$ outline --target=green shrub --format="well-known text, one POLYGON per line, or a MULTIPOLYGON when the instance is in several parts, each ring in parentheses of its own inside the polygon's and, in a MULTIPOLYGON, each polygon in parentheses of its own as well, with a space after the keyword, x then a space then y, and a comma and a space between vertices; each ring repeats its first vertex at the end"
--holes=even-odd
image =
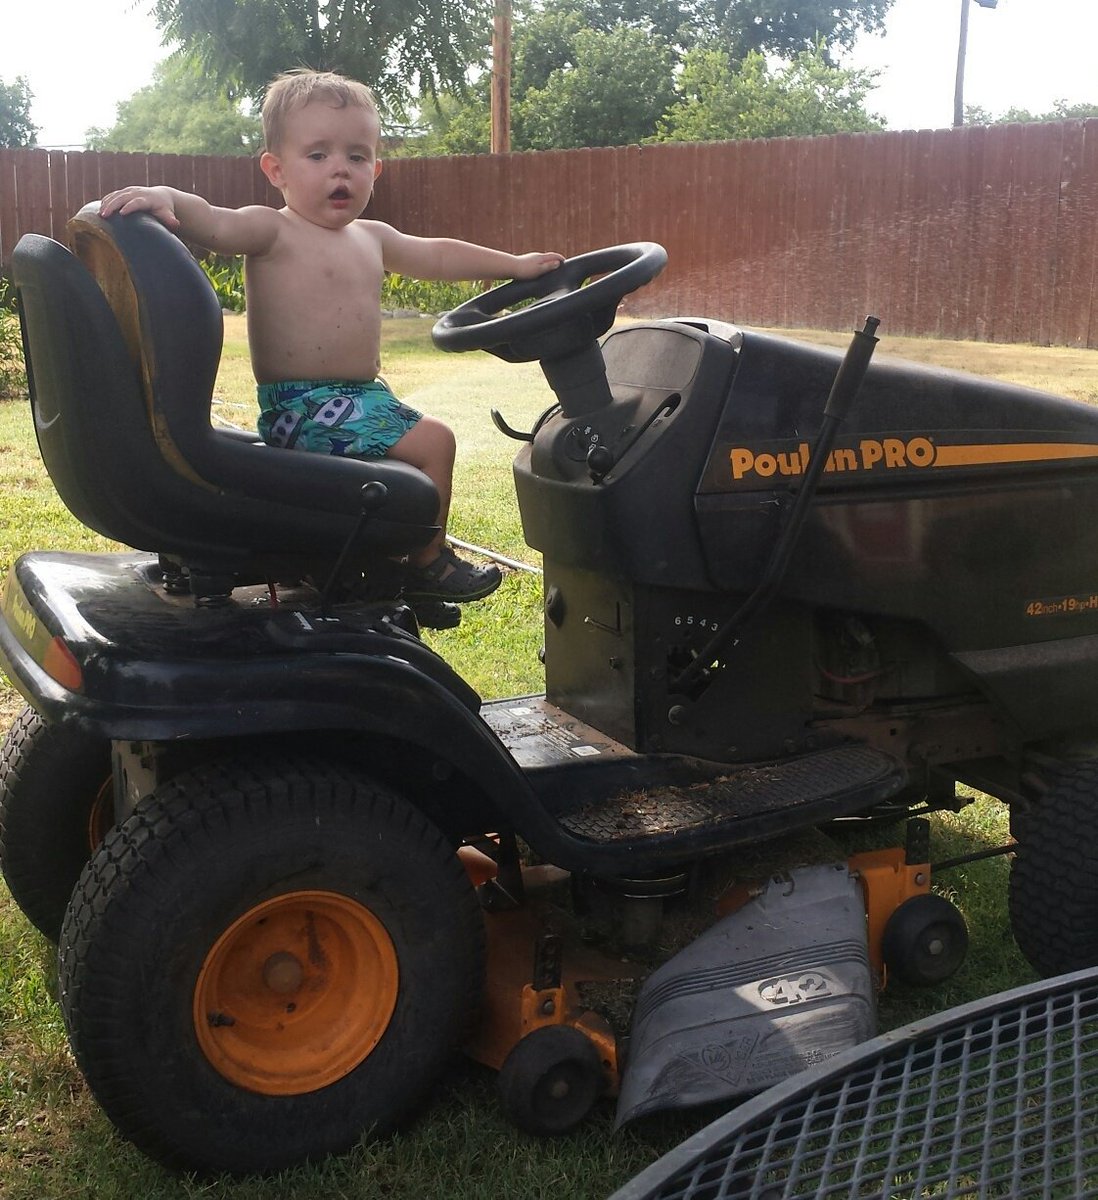
POLYGON ((201 266, 209 279, 220 302, 222 309, 237 313, 245 311, 245 300, 243 258, 211 255, 199 261, 201 266))
POLYGON ((26 395, 27 385, 22 350, 22 345, 18 318, 14 309, 14 300, 7 280, 0 278, 0 399, 26 395))
POLYGON ((394 273, 386 275, 382 286, 381 305, 383 309, 395 310, 402 309, 434 314, 449 311, 484 290, 479 283, 424 281, 394 273))
MULTIPOLYGON (((386 310, 412 310, 423 313, 437 314, 450 310, 479 293, 483 287, 478 283, 426 281, 392 273, 385 276, 381 294, 381 307, 386 310)), ((224 309, 234 312, 243 312, 245 308, 243 258, 210 255, 200 262, 224 309)))

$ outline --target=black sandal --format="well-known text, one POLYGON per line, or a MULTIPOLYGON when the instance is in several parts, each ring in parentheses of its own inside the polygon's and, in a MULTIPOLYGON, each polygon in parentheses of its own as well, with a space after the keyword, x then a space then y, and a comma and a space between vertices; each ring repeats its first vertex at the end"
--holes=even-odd
POLYGON ((410 605, 420 629, 447 630, 459 627, 461 620, 461 610, 456 604, 431 600, 419 600, 410 605))
POLYGON ((427 566, 410 568, 406 576, 403 592, 404 598, 409 601, 428 600, 450 601, 459 603, 480 600, 494 592, 502 583, 502 574, 496 565, 476 566, 459 558, 450 546, 444 546, 437 558, 427 566))

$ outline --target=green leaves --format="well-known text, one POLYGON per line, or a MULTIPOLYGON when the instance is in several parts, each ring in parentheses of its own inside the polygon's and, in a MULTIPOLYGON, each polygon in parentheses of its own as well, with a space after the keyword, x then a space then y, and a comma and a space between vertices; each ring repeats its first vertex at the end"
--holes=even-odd
POLYGON ((152 12, 168 38, 176 40, 221 84, 258 101, 271 80, 285 70, 297 67, 336 71, 361 80, 373 89, 383 108, 400 115, 417 89, 431 96, 443 87, 462 89, 469 66, 480 63, 486 55, 491 26, 491 0, 154 0, 152 12))
POLYGON ((92 129, 87 131, 89 148, 97 150, 229 156, 253 154, 259 147, 261 139, 260 119, 204 74, 193 61, 176 55, 155 66, 152 82, 118 105, 116 123, 110 130, 92 129))
POLYGON ((34 146, 38 129, 30 120, 30 107, 33 96, 25 77, 18 76, 13 84, 6 84, 0 79, 0 147, 20 148, 34 146))
POLYGON ((873 85, 873 72, 840 69, 829 63, 821 43, 812 49, 799 52, 788 65, 771 68, 763 54, 754 50, 739 64, 717 47, 702 47, 687 53, 679 83, 680 98, 660 120, 655 141, 705 141, 866 131, 883 128, 882 121, 865 111, 866 98, 873 85))
POLYGON ((238 313, 244 312, 246 307, 243 264, 243 257, 227 257, 211 255, 200 260, 199 263, 214 289, 223 310, 238 313))
POLYGON ((25 395, 27 384, 22 353, 22 345, 18 317, 10 305, 9 286, 6 280, 0 277, 0 399, 25 395))
POLYGON ((649 135, 660 115, 674 101, 673 56, 670 46, 659 37, 623 24, 607 32, 581 28, 574 37, 575 66, 551 72, 543 88, 530 88, 515 107, 513 121, 517 142, 527 149, 541 149, 620 145, 639 141, 649 135))
MULTIPOLYGON (((859 32, 878 30, 894 0, 805 0, 792 7, 784 0, 515 0, 511 124, 513 149, 534 150, 620 145, 655 140, 716 140, 878 129, 883 123, 865 109, 874 74, 837 67, 832 52, 849 47, 859 32)), ((489 149, 489 94, 484 76, 473 87, 424 107, 425 136, 407 140, 405 153, 484 153, 489 149)))

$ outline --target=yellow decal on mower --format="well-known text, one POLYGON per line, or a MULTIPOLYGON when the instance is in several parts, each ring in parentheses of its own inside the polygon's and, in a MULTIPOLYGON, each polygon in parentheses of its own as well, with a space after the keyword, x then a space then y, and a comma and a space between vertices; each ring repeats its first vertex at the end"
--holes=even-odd
MULTIPOLYGON (((830 452, 824 472, 831 475, 877 473, 899 470, 915 470, 1005 465, 1098 458, 1098 445, 1089 443, 1045 442, 941 445, 931 436, 919 435, 907 438, 885 436, 861 439, 847 447, 837 447, 830 452)), ((753 448, 733 445, 729 452, 732 481, 748 483, 804 475, 810 461, 811 448, 808 442, 781 442, 753 448)))
POLYGON ((38 620, 14 577, 14 571, 5 586, 2 608, 3 615, 15 632, 20 643, 28 650, 34 650, 39 627, 38 620))
POLYGON ((82 669, 61 636, 52 636, 48 628, 39 620, 23 592, 13 568, 6 579, 0 606, 0 612, 15 634, 16 640, 34 661, 56 682, 71 691, 80 691, 84 687, 82 669))

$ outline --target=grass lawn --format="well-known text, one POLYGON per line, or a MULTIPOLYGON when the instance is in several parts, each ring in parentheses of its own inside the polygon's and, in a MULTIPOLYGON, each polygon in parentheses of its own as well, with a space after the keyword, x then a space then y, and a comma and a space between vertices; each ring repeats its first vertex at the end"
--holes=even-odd
MULTIPOLYGON (((458 1062, 427 1112, 400 1135, 333 1161, 261 1181, 197 1181, 171 1176, 114 1136, 71 1060, 54 995, 56 979, 52 947, 30 929, 0 884, 0 1197, 9 1200, 211 1197, 229 1200, 308 1200, 509 1197, 603 1197, 697 1126, 697 1118, 680 1117, 613 1135, 609 1105, 573 1138, 542 1143, 515 1132, 500 1116, 489 1072, 458 1062)), ((494 431, 487 412, 497 406, 513 427, 527 428, 552 399, 536 365, 510 366, 484 355, 444 356, 430 349, 428 321, 402 320, 386 324, 385 374, 398 394, 457 428, 460 449, 452 525, 454 536, 536 565, 536 557, 523 544, 508 468, 516 446, 494 431)), ((881 1028, 1033 978, 1013 946, 1005 913, 1005 858, 970 865, 941 878, 939 887, 958 901, 969 921, 973 945, 966 965, 949 984, 929 994, 891 987, 881 1001, 881 1028)), ((489 601, 467 607, 461 629, 432 635, 432 642, 486 698, 540 689, 540 595, 537 577, 515 572, 489 601)), ((25 402, 0 402, 0 573, 20 553, 31 548, 107 549, 107 542, 81 528, 57 500, 38 460, 25 402)), ((953 366, 1062 392, 1088 402, 1098 402, 1098 355, 1085 351, 921 341, 886 338, 882 352, 953 366)), ((999 806, 983 798, 959 815, 934 819, 934 858, 1006 840, 1006 821, 999 806)), ((216 413, 245 426, 252 422, 252 387, 241 318, 230 318, 216 413)), ((0 677, 0 714, 5 724, 23 703, 0 677)), ((800 334, 844 346, 846 335, 800 334)))

